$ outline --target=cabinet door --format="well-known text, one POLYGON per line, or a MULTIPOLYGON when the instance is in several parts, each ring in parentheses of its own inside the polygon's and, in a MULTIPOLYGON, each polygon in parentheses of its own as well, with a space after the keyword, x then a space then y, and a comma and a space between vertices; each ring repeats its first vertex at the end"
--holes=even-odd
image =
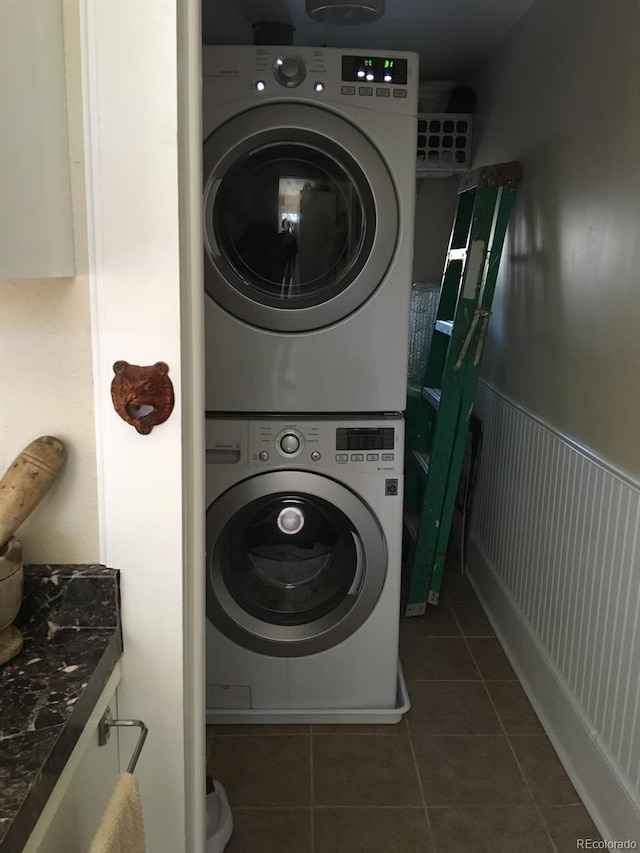
POLYGON ((107 688, 100 699, 45 808, 25 848, 23 853, 87 853, 119 774, 118 743, 118 729, 112 729, 108 743, 101 747, 98 743, 98 723, 107 707, 111 709, 113 715, 117 716, 117 699, 112 676, 107 688))
POLYGON ((0 278, 17 278, 67 277, 75 274, 66 101, 62 0, 3 0, 0 4, 0 108, 2 123, 0 143, 0 278))

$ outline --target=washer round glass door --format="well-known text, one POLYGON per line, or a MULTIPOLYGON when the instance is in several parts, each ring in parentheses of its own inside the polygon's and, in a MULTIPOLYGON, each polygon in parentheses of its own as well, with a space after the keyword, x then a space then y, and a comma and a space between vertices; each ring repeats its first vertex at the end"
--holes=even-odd
POLYGON ((250 478, 229 489, 210 506, 207 515, 208 567, 207 616, 222 633, 244 647, 270 656, 293 657, 312 654, 334 646, 355 632, 366 620, 378 601, 386 576, 386 548, 382 532, 370 509, 352 491, 325 477, 298 471, 276 471, 250 478))
POLYGON ((243 112, 212 133, 204 145, 205 288, 211 297, 224 308, 248 324, 271 330, 293 332, 310 330, 338 322, 367 300, 382 281, 394 254, 398 233, 398 206, 392 179, 377 149, 353 125, 331 112, 300 104, 270 104, 243 112))

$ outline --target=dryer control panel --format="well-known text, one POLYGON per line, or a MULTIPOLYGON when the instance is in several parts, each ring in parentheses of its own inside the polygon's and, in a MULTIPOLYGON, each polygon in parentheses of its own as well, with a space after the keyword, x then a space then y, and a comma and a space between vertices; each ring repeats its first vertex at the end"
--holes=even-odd
POLYGON ((337 102, 365 107, 378 111, 399 114, 416 115, 419 72, 418 54, 389 51, 362 51, 326 48, 287 46, 204 46, 203 51, 203 77, 207 78, 207 88, 215 84, 216 92, 214 98, 220 102, 230 99, 255 98, 257 102, 293 98, 304 100, 337 102))
POLYGON ((395 417, 381 420, 355 419, 351 420, 299 418, 289 421, 277 419, 259 420, 207 419, 207 454, 210 462, 243 464, 247 467, 264 470, 282 467, 303 467, 311 469, 340 469, 349 468, 367 473, 402 474, 404 459, 404 420, 395 417))

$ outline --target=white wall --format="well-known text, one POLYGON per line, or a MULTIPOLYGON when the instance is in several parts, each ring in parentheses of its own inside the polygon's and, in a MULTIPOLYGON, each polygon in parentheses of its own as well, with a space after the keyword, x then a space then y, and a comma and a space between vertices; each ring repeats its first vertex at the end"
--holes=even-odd
POLYGON ((65 0, 64 10, 69 142, 77 276, 72 279, 0 280, 0 469, 4 470, 29 441, 43 434, 56 435, 65 442, 68 452, 67 464, 54 488, 19 531, 26 562, 90 562, 98 560, 98 531, 91 333, 87 264, 83 143, 77 2, 65 0))
POLYGON ((476 125, 477 165, 513 159, 523 162, 524 173, 499 279, 483 369, 485 384, 477 400, 486 431, 474 522, 470 574, 572 778, 602 833, 614 841, 640 837, 640 552, 637 547, 639 527, 640 315, 638 212, 640 205, 640 55, 637 49, 640 7, 635 0, 537 0, 478 76, 479 110, 476 125))

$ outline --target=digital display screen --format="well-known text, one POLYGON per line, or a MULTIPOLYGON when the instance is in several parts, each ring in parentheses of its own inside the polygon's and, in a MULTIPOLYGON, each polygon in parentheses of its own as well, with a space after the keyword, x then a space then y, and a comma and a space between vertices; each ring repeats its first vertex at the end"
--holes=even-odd
POLYGON ((394 450, 394 428, 336 428, 336 451, 362 451, 385 450, 394 450))
POLYGON ((377 83, 385 83, 395 85, 407 85, 408 64, 407 59, 377 57, 355 56, 342 56, 342 80, 346 82, 377 83))

